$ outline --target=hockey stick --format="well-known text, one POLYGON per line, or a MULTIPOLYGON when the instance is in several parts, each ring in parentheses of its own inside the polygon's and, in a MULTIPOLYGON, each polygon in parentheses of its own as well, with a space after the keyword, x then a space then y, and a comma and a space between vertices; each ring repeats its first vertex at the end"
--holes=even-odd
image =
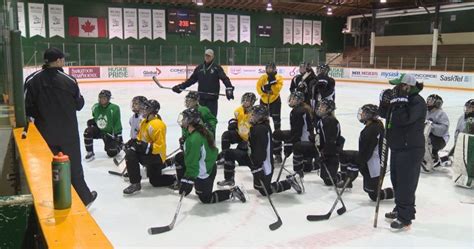
POLYGON ((281 165, 281 167, 276 180, 278 182, 281 176, 283 170, 285 166, 284 166, 286 161, 288 157, 285 157, 281 165))
MULTIPOLYGON (((127 169, 126 166, 123 171, 121 173, 114 171, 108 171, 109 174, 115 175, 122 176, 126 173, 127 169)), ((119 162, 115 157, 113 160, 114 164, 118 167, 125 159, 125 157, 123 157, 119 162)), ((180 148, 178 148, 166 156, 167 158, 172 156, 180 150, 180 148)))
MULTIPOLYGON (((336 199, 333 204, 333 205, 328 213, 324 215, 307 215, 307 220, 310 221, 315 221, 328 220, 332 214, 339 200, 339 198, 336 198, 336 199)), ((340 193, 342 195, 344 192, 347 186, 350 181, 350 178, 348 178, 344 184, 344 185, 340 193)), ((343 207, 339 209, 338 208, 337 213, 340 215, 345 212, 346 211, 345 207, 343 207), (344 212, 342 212, 343 210, 344 212)))
POLYGON ((391 108, 389 107, 387 115, 388 118, 386 120, 384 132, 384 136, 382 141, 381 160, 382 163, 380 173, 379 180, 377 188, 377 196, 375 210, 373 227, 375 228, 377 227, 379 208, 380 204, 381 190, 383 183, 384 178, 386 173, 387 167, 388 154, 387 139, 386 141, 387 132, 391 119, 391 108))
POLYGON ((323 162, 321 163, 325 170, 328 175, 331 182, 334 187, 335 191, 337 195, 337 199, 339 199, 341 201, 342 207, 337 210, 337 212, 340 216, 341 215, 346 212, 346 207, 342 199, 341 195, 338 190, 333 178, 332 177, 327 167, 326 163, 323 162))
POLYGON ((265 185, 264 185, 262 180, 260 180, 260 184, 261 183, 265 193, 268 198, 269 201, 273 210, 277 217, 277 221, 269 225, 270 230, 274 231, 275 230, 279 228, 282 224, 282 221, 272 201, 270 196, 267 191, 265 185))
POLYGON ((184 195, 184 193, 183 192, 180 196, 180 197, 174 217, 172 221, 169 225, 160 227, 152 227, 148 229, 148 233, 151 235, 159 234, 162 233, 167 232, 173 229, 174 226, 178 216, 181 206, 184 195))
MULTIPOLYGON (((211 93, 199 91, 189 90, 185 89, 181 89, 181 91, 190 92, 196 92, 200 94, 204 94, 216 96, 226 96, 225 94, 217 93, 211 93)), ((153 76, 152 78, 153 80, 158 86, 159 87, 163 89, 167 89, 172 90, 172 88, 170 87, 163 86, 159 81, 156 76, 153 76)))

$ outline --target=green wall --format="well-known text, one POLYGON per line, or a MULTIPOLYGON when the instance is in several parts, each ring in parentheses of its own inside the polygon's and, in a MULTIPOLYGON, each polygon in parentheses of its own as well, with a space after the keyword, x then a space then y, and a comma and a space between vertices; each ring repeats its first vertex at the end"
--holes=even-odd
MULTIPOLYGON (((340 52, 343 48, 343 41, 341 32, 345 19, 332 17, 328 18, 319 16, 291 16, 265 12, 252 12, 236 11, 221 9, 195 8, 198 12, 249 15, 251 16, 251 44, 231 42, 199 42, 199 26, 196 34, 183 37, 179 34, 167 33, 167 41, 161 39, 153 40, 144 39, 138 40, 130 38, 125 40, 115 38, 111 40, 105 39, 79 38, 68 37, 68 16, 108 17, 107 7, 153 8, 157 9, 176 8, 180 7, 152 4, 121 4, 103 0, 97 1, 87 0, 75 1, 71 0, 59 1, 46 0, 40 3, 64 4, 66 31, 66 39, 56 37, 52 38, 35 37, 31 38, 23 38, 24 62, 29 65, 41 64, 42 51, 49 46, 64 47, 69 56, 71 61, 78 61, 80 48, 81 65, 91 65, 95 63, 95 51, 97 51, 97 60, 99 65, 105 65, 112 64, 116 65, 137 64, 153 64, 180 64, 199 63, 202 59, 204 48, 215 48, 218 62, 224 64, 229 62, 230 53, 235 54, 234 64, 254 64, 265 63, 272 59, 274 52, 276 60, 286 64, 288 60, 288 51, 290 51, 290 64, 296 64, 312 55, 323 60, 325 52, 340 52), (296 18, 312 20, 323 20, 322 38, 324 42, 323 47, 304 45, 282 45, 283 18, 296 18), (256 37, 256 26, 263 23, 272 24, 272 38, 256 37), (110 57, 113 49, 113 63, 110 57), (36 58, 33 54, 37 51, 36 58)), ((29 18, 26 14, 26 24, 29 18)), ((41 2, 39 1, 26 1, 30 2, 41 2)))

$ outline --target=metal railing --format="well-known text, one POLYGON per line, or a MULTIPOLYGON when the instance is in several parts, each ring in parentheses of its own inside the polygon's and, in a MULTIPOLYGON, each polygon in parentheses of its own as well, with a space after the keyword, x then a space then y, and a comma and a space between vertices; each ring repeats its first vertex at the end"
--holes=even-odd
POLYGON ((444 56, 438 56, 435 67, 431 65, 431 56, 412 56, 408 55, 392 56, 376 56, 374 58, 374 63, 370 64, 370 56, 360 56, 349 58, 345 58, 337 63, 333 63, 332 66, 348 67, 365 68, 388 69, 422 70, 445 71, 460 71, 465 72, 474 71, 474 57, 444 56))
POLYGON ((50 47, 55 47, 60 49, 65 52, 67 65, 72 66, 113 65, 193 65, 201 63, 204 59, 204 53, 205 49, 210 48, 214 50, 216 63, 227 65, 261 65, 270 62, 274 62, 278 65, 297 65, 303 61, 311 62, 314 64, 319 64, 320 60, 324 60, 324 56, 320 49, 312 48, 274 48, 243 46, 213 46, 159 45, 115 44, 83 43, 68 43, 38 42, 31 45, 27 44, 23 45, 23 58, 24 66, 39 66, 43 64, 42 54, 44 50, 50 47))

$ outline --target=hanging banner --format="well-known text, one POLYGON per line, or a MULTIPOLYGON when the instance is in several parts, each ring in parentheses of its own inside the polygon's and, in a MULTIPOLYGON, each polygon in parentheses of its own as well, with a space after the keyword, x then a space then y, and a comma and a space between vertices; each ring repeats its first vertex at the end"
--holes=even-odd
POLYGON ((312 21, 310 20, 304 20, 303 23, 303 44, 307 44, 311 45, 312 43, 312 21))
POLYGON ((250 32, 251 28, 250 24, 251 21, 250 16, 246 16, 242 15, 240 17, 240 42, 246 42, 250 43, 251 41, 251 34, 250 32))
POLYGON ((124 39, 131 38, 137 39, 137 30, 138 32, 137 25, 137 10, 133 8, 124 8, 124 39))
POLYGON ((36 35, 44 37, 46 37, 46 31, 44 19, 45 18, 44 9, 44 4, 33 3, 29 3, 28 6, 29 27, 29 31, 30 37, 36 36, 36 35))
POLYGON ((213 19, 214 25, 214 34, 213 41, 220 41, 218 40, 225 42, 225 15, 223 14, 213 14, 214 16, 214 21, 213 19))
POLYGON ((293 33, 294 31, 293 38, 293 44, 303 44, 302 37, 303 39, 302 29, 303 21, 300 19, 295 19, 294 22, 293 33))
POLYGON ((138 18, 139 30, 139 39, 148 38, 148 39, 152 39, 151 13, 151 9, 140 9, 138 10, 138 14, 139 20, 138 18))
POLYGON ((123 23, 122 8, 108 8, 108 19, 109 35, 109 39, 111 39, 116 37, 120 39, 123 39, 123 23))
POLYGON ((283 28, 284 32, 283 37, 283 44, 290 43, 288 44, 293 44, 293 19, 283 19, 283 28))
POLYGON ((238 34, 237 30, 238 24, 238 16, 236 15, 227 15, 227 42, 233 41, 238 42, 238 34))
POLYGON ((312 45, 319 44, 317 45, 321 45, 322 42, 321 37, 321 21, 313 21, 312 30, 313 28, 312 37, 312 45))
POLYGON ((63 5, 49 4, 48 5, 48 10, 49 32, 49 37, 59 36, 60 37, 64 38, 65 36, 64 13, 64 9, 63 5))
POLYGON ((83 17, 69 17, 69 33, 68 31, 69 36, 74 37, 100 38, 105 38, 107 34, 106 33, 106 22, 105 18, 83 17))
POLYGON ((157 39, 160 38, 166 40, 165 18, 165 10, 160 10, 155 9, 152 11, 153 19, 153 39, 157 39))
POLYGON ((21 36, 26 37, 26 29, 25 18, 25 14, 24 3, 22 2, 17 2, 17 7, 18 21, 18 25, 19 29, 21 32, 21 36))
POLYGON ((212 41, 211 18, 212 18, 210 13, 200 13, 200 41, 209 40, 207 41, 212 41))

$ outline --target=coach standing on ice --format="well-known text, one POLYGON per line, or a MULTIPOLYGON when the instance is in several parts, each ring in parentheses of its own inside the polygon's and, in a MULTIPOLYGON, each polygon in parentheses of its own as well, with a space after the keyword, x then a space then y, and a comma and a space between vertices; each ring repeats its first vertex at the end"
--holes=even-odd
POLYGON ((189 79, 182 83, 174 86, 172 90, 177 93, 181 93, 186 88, 198 82, 198 91, 200 92, 199 103, 200 105, 208 107, 213 115, 217 117, 218 107, 218 100, 220 88, 219 79, 223 82, 226 87, 225 93, 228 100, 235 98, 233 94, 234 88, 229 79, 223 70, 222 67, 214 62, 214 51, 208 48, 205 52, 205 60, 203 64, 197 66, 189 79), (212 94, 205 94, 210 93, 212 94))
POLYGON ((387 134, 388 145, 391 151, 390 163, 391 171, 391 179, 395 194, 395 207, 392 212, 386 213, 385 217, 391 219, 396 219, 391 224, 391 228, 399 230, 409 227, 413 219, 415 219, 415 194, 420 173, 421 164, 423 160, 425 149, 424 125, 426 117, 427 107, 423 98, 419 94, 423 87, 422 83, 418 83, 413 75, 409 74, 402 74, 399 79, 391 80, 390 84, 397 85, 392 89, 387 89, 381 94, 380 113, 382 118, 386 118, 389 123, 387 134))
POLYGON ((62 68, 64 65, 64 55, 59 49, 53 48, 48 48, 44 54, 44 64, 42 70, 36 72, 27 77, 25 83, 25 107, 27 116, 34 118, 34 122, 43 137, 54 155, 61 152, 69 156, 71 164, 71 182, 82 201, 85 205, 90 205, 96 198, 98 194, 94 191, 90 191, 85 181, 81 160, 80 142, 76 112, 82 109, 84 105, 84 99, 74 78, 64 73, 62 68))

